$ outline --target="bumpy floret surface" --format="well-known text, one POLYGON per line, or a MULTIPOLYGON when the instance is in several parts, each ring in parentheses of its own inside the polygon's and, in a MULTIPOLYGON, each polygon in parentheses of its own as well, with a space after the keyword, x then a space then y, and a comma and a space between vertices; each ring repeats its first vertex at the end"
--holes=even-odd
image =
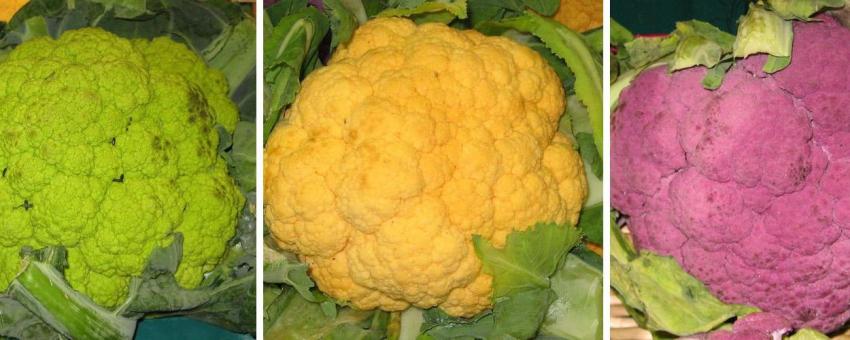
POLYGON ((491 305, 491 277, 483 273, 470 239, 475 233, 502 247, 508 234, 542 221, 575 222, 587 192, 581 159, 567 138, 555 131, 564 107, 564 94, 557 76, 538 54, 508 39, 484 36, 475 31, 460 31, 438 24, 415 25, 409 20, 395 18, 373 20, 360 27, 349 44, 337 51, 328 66, 311 73, 283 123, 275 129, 265 150, 265 176, 266 220, 278 245, 303 256, 320 290, 362 309, 401 310, 413 305, 425 308, 439 306, 451 315, 472 315, 491 305))
POLYGON ((116 306, 127 296, 130 277, 140 274, 153 248, 170 244, 175 231, 184 234, 183 260, 176 275, 180 284, 189 288, 199 285, 205 273, 221 259, 226 243, 235 233, 236 216, 244 201, 218 153, 217 124, 232 132, 238 116, 234 105, 228 100, 226 79, 218 72, 210 69, 188 48, 163 37, 152 41, 129 41, 96 28, 65 32, 59 39, 39 38, 18 46, 0 66, 0 254, 0 286, 5 287, 20 268, 17 253, 21 247, 63 246, 69 251, 67 278, 72 286, 103 306, 116 306))
POLYGON ((717 91, 707 91, 699 84, 706 71, 702 67, 669 74, 662 68, 652 69, 639 76, 621 97, 612 125, 612 206, 629 216, 629 223, 638 247, 675 257, 685 269, 707 284, 708 288, 726 302, 752 305, 787 318, 796 327, 811 327, 825 331, 833 330, 850 318, 850 95, 850 67, 845 56, 850 55, 850 31, 836 24, 830 17, 819 17, 823 22, 795 23, 793 62, 788 68, 771 76, 760 71, 765 56, 750 57, 734 66, 717 91))

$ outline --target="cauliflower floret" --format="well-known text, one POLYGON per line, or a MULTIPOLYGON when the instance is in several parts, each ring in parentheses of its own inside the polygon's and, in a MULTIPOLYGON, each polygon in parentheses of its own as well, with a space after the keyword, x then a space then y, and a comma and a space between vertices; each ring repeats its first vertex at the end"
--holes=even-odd
POLYGON ((542 221, 575 223, 588 191, 580 157, 568 139, 555 131, 565 103, 559 79, 543 58, 531 50, 504 37, 487 37, 475 31, 458 31, 441 24, 415 25, 407 19, 375 19, 358 28, 349 44, 338 50, 327 67, 317 70, 306 79, 296 101, 271 136, 265 151, 265 219, 278 245, 301 255, 321 291, 362 309, 401 310, 413 305, 424 308, 439 306, 452 315, 470 316, 490 306, 491 277, 483 273, 470 239, 478 233, 497 246, 503 246, 508 234, 542 221))
POLYGON ((771 76, 760 71, 766 56, 753 56, 734 65, 717 91, 703 90, 700 81, 707 71, 701 67, 668 74, 663 67, 644 71, 620 97, 612 128, 612 206, 630 216, 629 224, 638 247, 677 258, 686 270, 707 284, 708 288, 727 303, 748 304, 787 318, 796 328, 809 327, 828 332, 850 320, 850 260, 850 201, 847 197, 850 186, 850 96, 850 66, 840 57, 850 53, 850 30, 841 27, 830 17, 820 16, 821 22, 795 23, 794 47, 791 66, 771 76))
MULTIPOLYGON (((244 201, 217 152, 218 143, 217 124, 232 132, 237 118, 236 108, 229 100, 224 75, 210 69, 186 47, 163 37, 150 41, 128 41, 96 28, 65 32, 59 39, 41 38, 19 45, 0 66, 0 198, 0 250, 5 258, 24 247, 65 246, 69 252, 67 275, 70 285, 105 307, 117 305, 127 296, 130 277, 140 274, 153 248, 169 245, 175 232, 184 233, 184 258, 178 269, 178 282, 189 289, 198 285, 204 273, 223 256, 225 244, 235 233, 236 216, 244 201)), ((0 269, 0 287, 4 289, 19 266, 5 259, 0 269)))
POLYGON ((603 22, 602 18, 603 10, 603 1, 599 0, 560 0, 559 8, 552 17, 552 18, 571 29, 580 32, 591 30, 600 27, 603 22))

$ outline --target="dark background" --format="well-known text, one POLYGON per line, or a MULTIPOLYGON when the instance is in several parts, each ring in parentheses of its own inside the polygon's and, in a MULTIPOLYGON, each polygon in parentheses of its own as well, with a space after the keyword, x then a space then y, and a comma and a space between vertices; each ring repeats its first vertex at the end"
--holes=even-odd
POLYGON ((749 1, 745 0, 611 0, 611 14, 612 18, 636 34, 648 34, 671 33, 675 28, 675 22, 695 19, 708 22, 725 31, 732 33, 736 32, 738 18, 746 12, 749 1))

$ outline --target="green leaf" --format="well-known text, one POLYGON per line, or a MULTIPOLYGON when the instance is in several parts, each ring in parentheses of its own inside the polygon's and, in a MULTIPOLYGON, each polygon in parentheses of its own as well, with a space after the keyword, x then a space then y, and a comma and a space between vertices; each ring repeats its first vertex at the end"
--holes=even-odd
POLYGON ((603 232, 602 234, 603 226, 603 206, 601 202, 592 206, 584 208, 581 213, 578 225, 578 229, 582 231, 588 241, 601 245, 603 244, 603 232))
POLYGON ((7 296, 0 296, 0 329, 0 337, 19 339, 44 339, 57 340, 64 339, 64 337, 41 319, 30 311, 17 301, 7 296))
POLYGON ((665 37, 639 38, 625 43, 624 45, 629 57, 628 64, 633 68, 640 68, 645 67, 658 61, 665 57, 674 53, 679 43, 679 38, 676 34, 665 37))
MULTIPOLYGON (((373 7, 378 6, 374 3, 370 3, 370 0, 345 0, 340 0, 342 5, 351 13, 352 13, 357 20, 358 24, 362 24, 366 22, 369 18, 367 13, 371 10, 374 10, 374 8, 370 9, 367 7, 373 7)), ((381 1, 379 0, 371 0, 372 1, 381 1)))
POLYGON ((581 237, 580 231, 572 226, 540 223, 529 229, 511 233, 507 238, 504 249, 498 249, 479 236, 474 236, 473 241, 476 252, 483 264, 483 270, 494 277, 493 282, 493 293, 496 299, 522 290, 549 287, 549 278, 556 269, 560 261, 569 250, 578 243, 581 237))
POLYGON ((417 7, 426 1, 424 0, 389 0, 387 3, 387 7, 396 8, 404 8, 409 9, 417 7))
MULTIPOLYGON (((316 286, 307 273, 308 269, 307 265, 296 260, 290 255, 281 253, 279 257, 275 259, 265 261, 263 270, 264 274, 263 278, 265 283, 281 283, 293 287, 305 299, 312 302, 317 301, 310 289, 316 286)), ((273 250, 267 248, 265 252, 273 252, 273 250)))
POLYGON ((308 301, 296 292, 291 290, 283 292, 272 304, 281 310, 276 318, 268 319, 264 337, 271 339, 334 339, 345 340, 372 339, 379 340, 383 338, 386 333, 387 321, 389 317, 389 313, 378 311, 361 311, 350 308, 343 308, 336 316, 328 316, 324 313, 320 304, 308 301))
POLYGON ((722 62, 715 66, 711 68, 702 81, 703 87, 707 89, 712 90, 719 88, 726 74, 733 64, 733 60, 728 60, 722 62))
POLYGON ((332 39, 330 47, 330 51, 334 51, 338 45, 347 43, 351 38, 355 30, 358 26, 358 22, 355 14, 345 7, 340 0, 324 0, 324 4, 328 11, 330 21, 330 25, 332 33, 332 39))
MULTIPOLYGON (((273 127, 277 124, 282 111, 293 101, 299 89, 302 72, 308 61, 318 58, 318 47, 328 31, 329 25, 328 19, 316 9, 312 7, 306 7, 280 19, 279 23, 271 31, 266 33, 264 49, 265 98, 264 119, 264 140, 268 139, 273 127)), ((268 14, 265 20, 271 22, 268 14)))
POLYGON ((495 325, 493 315, 491 311, 483 312, 472 318, 467 319, 465 318, 451 317, 438 308, 432 308, 427 310, 423 313, 424 321, 421 328, 423 334, 427 335, 429 339, 489 339, 495 325))
POLYGON ((147 7, 147 0, 90 0, 93 2, 102 4, 106 9, 114 12, 116 18, 132 19, 145 14, 149 14, 147 7))
POLYGON ((548 16, 554 15, 558 8, 559 8, 560 2, 559 0, 524 0, 525 6, 533 10, 541 15, 548 16))
POLYGON ((603 40, 604 34, 604 30, 601 28, 597 28, 583 33, 582 35, 584 39, 587 46, 590 47, 594 55, 599 57, 600 59, 604 52, 606 52, 606 47, 603 40))
POLYGON ((738 27, 738 33, 734 45, 734 56, 741 58, 760 53, 764 53, 779 57, 787 57, 791 55, 793 36, 792 22, 784 19, 775 13, 757 5, 751 4, 749 11, 741 20, 738 27))
POLYGON ((637 256, 637 252, 630 241, 622 232, 616 221, 617 211, 610 211, 610 226, 611 244, 610 246, 611 250, 612 262, 628 263, 637 256))
POLYGON ((560 338, 581 340, 586 339, 602 339, 603 286, 601 270, 589 264, 573 254, 568 254, 564 263, 551 279, 552 283, 552 290, 556 293, 557 297, 549 307, 546 317, 540 329, 540 335, 556 336, 560 338))
POLYGON ((749 314, 758 311, 754 308, 740 305, 729 305, 722 302, 712 295, 702 283, 682 270, 680 266, 671 258, 645 253, 629 264, 627 274, 630 281, 638 288, 639 298, 643 306, 642 310, 647 315, 647 326, 654 330, 660 330, 673 334, 682 336, 705 332, 711 330, 732 318, 749 314))
POLYGON ((578 242, 581 236, 578 230, 569 226, 540 223, 530 229, 511 233, 508 237, 504 249, 496 249, 476 234, 473 239, 476 252, 484 266, 484 271, 493 276, 493 297, 494 305, 491 312, 482 313, 471 319, 450 317, 436 308, 425 311, 422 329, 424 335, 419 339, 525 339, 534 337, 547 314, 548 306, 559 297, 550 287, 550 277, 560 266, 564 257, 578 242))
POLYGON ((678 22, 674 34, 678 36, 678 45, 676 48, 673 62, 670 66, 670 70, 678 70, 700 65, 711 68, 718 64, 724 56, 731 52, 735 39, 732 35, 722 31, 715 27, 707 23, 695 20, 685 22, 678 22))
POLYGON ((38 37, 43 37, 49 35, 47 23, 44 17, 38 16, 25 19, 22 25, 14 28, 10 26, 6 28, 8 29, 0 42, 0 48, 6 48, 11 46, 15 46, 38 37))
POLYGON ((610 40, 612 45, 622 45, 635 39, 634 35, 626 28, 620 24, 612 18, 610 21, 611 25, 611 36, 610 40))
POLYGON ((812 329, 808 328, 803 328, 795 333, 795 334, 787 338, 790 340, 829 340, 830 338, 824 334, 812 329))
POLYGON ((789 20, 794 19, 808 21, 811 16, 826 8, 839 8, 845 5, 845 0, 767 0, 768 7, 784 19, 789 20))
POLYGON ((512 16, 522 12, 525 7, 521 0, 468 0, 470 22, 473 27, 480 30, 480 25, 487 22, 500 20, 508 16, 512 16))
POLYGON ((770 74, 777 72, 785 68, 790 65, 791 61, 791 56, 780 57, 769 55, 765 64, 763 68, 763 71, 770 74))
POLYGON ((547 314, 547 307, 557 298, 551 289, 532 289, 515 292, 503 297, 497 298, 497 302, 493 309, 494 329, 491 334, 491 338, 504 339, 528 339, 533 337, 537 333, 540 326, 547 314))
POLYGON ((601 184, 601 180, 603 176, 603 164, 601 156, 598 152, 593 135, 593 127, 587 109, 578 99, 576 95, 572 95, 567 97, 567 114, 562 117, 559 126, 559 130, 568 135, 573 137, 574 142, 581 156, 588 174, 589 193, 586 204, 594 204, 602 201, 601 184), (598 183, 599 185, 591 185, 598 183))
POLYGON ((30 261, 25 268, 8 287, 7 294, 11 296, 18 302, 64 336, 73 339, 131 339, 135 331, 136 320, 120 317, 97 305, 85 296, 73 290, 56 269, 44 262, 30 261))
POLYGON ((223 72, 228 81, 231 96, 246 79, 254 73, 255 69, 256 51, 255 44, 256 40, 255 35, 255 23, 253 19, 244 19, 231 29, 217 37, 202 53, 203 58, 207 61, 208 65, 223 72))
POLYGON ((308 6, 308 0, 281 0, 270 6, 264 6, 264 14, 269 21, 265 24, 272 24, 264 26, 264 29, 269 29, 270 27, 277 26, 282 18, 290 15, 308 6))
POLYGON ((239 121, 233 135, 232 144, 229 151, 225 154, 230 171, 230 173, 236 180, 243 192, 246 193, 254 190, 256 186, 256 126, 253 122, 239 121))
POLYGON ((660 331, 680 336, 686 336, 711 331, 731 319, 759 311, 749 306, 725 304, 711 294, 703 283, 684 271, 673 258, 660 256, 644 251, 638 256, 634 254, 630 244, 612 222, 612 238, 611 285, 617 291, 623 302, 638 315, 632 314, 643 326, 652 331, 660 331))
POLYGON ((460 19, 464 19, 467 18, 467 0, 438 0, 436 1, 426 1, 414 8, 388 8, 378 14, 377 17, 398 17, 396 16, 407 17, 429 13, 447 12, 460 19))
POLYGON ((255 279, 253 271, 245 273, 235 271, 229 267, 242 266, 245 260, 240 259, 240 252, 231 250, 226 255, 219 267, 211 272, 197 289, 185 289, 178 284, 174 276, 182 259, 183 236, 177 232, 170 246, 154 249, 142 274, 131 280, 129 297, 115 312, 128 317, 139 317, 153 311, 160 313, 179 314, 203 320, 237 332, 254 332, 255 310, 252 304, 245 304, 244 301, 254 301, 255 296, 254 291, 255 279))

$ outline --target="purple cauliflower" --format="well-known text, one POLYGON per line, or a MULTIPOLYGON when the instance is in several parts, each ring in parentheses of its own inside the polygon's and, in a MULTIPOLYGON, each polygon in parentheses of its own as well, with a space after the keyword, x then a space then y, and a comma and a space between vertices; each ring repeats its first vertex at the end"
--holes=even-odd
POLYGON ((808 327, 829 333, 850 320, 850 31, 828 16, 819 16, 819 22, 794 23, 795 38, 791 66, 771 76, 760 71, 766 56, 752 56, 734 65, 717 91, 703 90, 701 80, 708 71, 704 68, 693 68, 669 74, 663 66, 643 72, 621 96, 612 122, 612 205, 628 217, 636 246, 659 254, 672 256, 691 274, 699 279, 724 302, 751 305, 787 318, 795 328, 808 327))

